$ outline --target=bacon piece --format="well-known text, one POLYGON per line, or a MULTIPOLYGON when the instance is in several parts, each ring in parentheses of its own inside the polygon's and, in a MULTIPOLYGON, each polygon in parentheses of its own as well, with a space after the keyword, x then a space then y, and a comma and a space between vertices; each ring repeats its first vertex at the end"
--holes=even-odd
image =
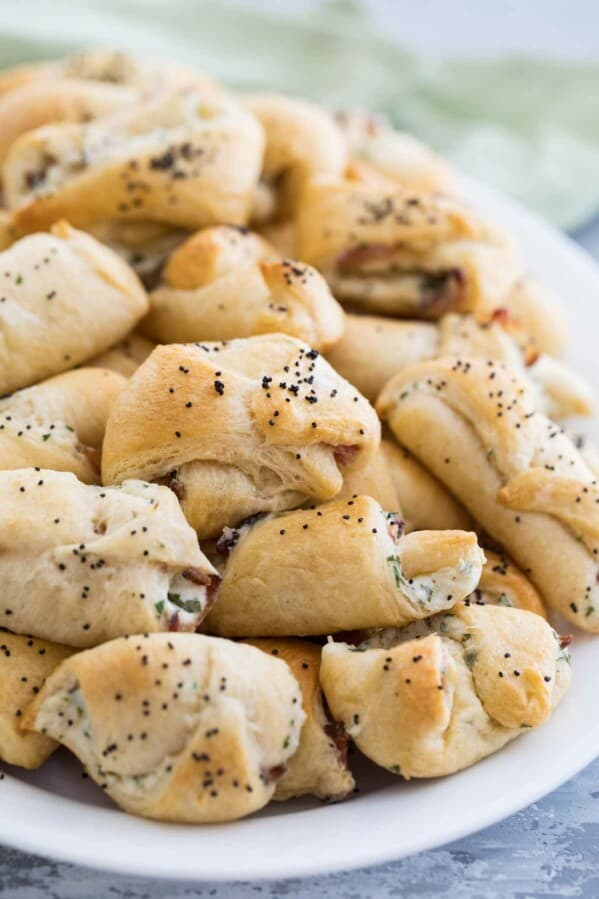
POLYGON ((325 733, 334 744, 339 756, 341 763, 345 765, 347 761, 349 739, 344 726, 341 722, 331 720, 324 728, 325 733))
POLYGON ((336 462, 340 465, 347 465, 353 460, 359 451, 359 447, 356 445, 338 445, 334 447, 334 457, 336 462))

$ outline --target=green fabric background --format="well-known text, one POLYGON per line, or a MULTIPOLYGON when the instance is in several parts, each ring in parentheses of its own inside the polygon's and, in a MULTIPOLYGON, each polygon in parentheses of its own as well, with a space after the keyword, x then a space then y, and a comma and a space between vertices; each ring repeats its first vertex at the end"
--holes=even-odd
POLYGON ((86 45, 115 46, 167 56, 202 67, 235 87, 277 89, 306 94, 329 104, 359 104, 388 113, 397 124, 408 129, 444 153, 459 168, 511 194, 564 228, 575 228, 599 212, 599 63, 573 63, 515 57, 492 60, 423 58, 410 53, 374 29, 363 6, 351 0, 330 0, 303 14, 294 11, 282 0, 241 7, 225 0, 24 0, 9 2, 0 2, 0 60, 4 65, 69 52, 86 45))

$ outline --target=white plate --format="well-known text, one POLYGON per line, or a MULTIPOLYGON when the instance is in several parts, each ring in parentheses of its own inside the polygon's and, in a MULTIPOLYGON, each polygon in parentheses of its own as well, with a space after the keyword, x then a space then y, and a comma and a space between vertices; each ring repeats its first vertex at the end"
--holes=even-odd
MULTIPOLYGON (((39 772, 25 773, 9 768, 0 786, 0 840, 13 846, 55 858, 130 874, 194 880, 230 880, 310 875, 383 862, 443 844, 487 826, 540 798, 576 773, 599 753, 599 640, 577 635, 573 649, 574 686, 549 723, 536 732, 526 734, 497 754, 458 775, 434 781, 404 783, 360 759, 355 765, 362 793, 344 803, 328 806, 307 802, 272 804, 262 813, 234 824, 200 827, 160 824, 130 817, 114 808, 97 788, 80 778, 78 766, 65 751, 58 752, 39 772)), ((467 183, 467 193, 483 212, 510 228, 519 241, 529 266, 564 297, 572 322, 573 356, 578 368, 599 388, 596 360, 599 331, 599 270, 581 250, 529 213, 489 189, 467 183)))

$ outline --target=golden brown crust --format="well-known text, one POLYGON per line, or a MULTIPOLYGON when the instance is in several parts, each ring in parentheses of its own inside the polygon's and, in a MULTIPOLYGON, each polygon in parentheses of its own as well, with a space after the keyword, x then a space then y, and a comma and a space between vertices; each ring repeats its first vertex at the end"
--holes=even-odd
POLYGON ((398 513, 404 520, 404 511, 401 504, 395 479, 390 467, 384 445, 387 441, 382 441, 379 448, 369 464, 349 471, 345 474, 342 488, 336 498, 348 500, 353 499, 360 495, 369 496, 376 500, 385 511, 398 513))
POLYGON ((248 113, 223 96, 207 96, 191 89, 158 93, 86 125, 69 123, 49 125, 24 135, 11 146, 4 165, 3 178, 8 207, 13 210, 16 225, 24 231, 42 230, 61 216, 84 228, 104 220, 155 221, 189 229, 224 221, 243 224, 248 216, 252 190, 259 174, 264 140, 259 123, 248 113))
POLYGON ((7 70, 0 75, 0 164, 4 160, 11 146, 21 135, 46 125, 61 123, 84 123, 112 113, 150 93, 159 90, 192 87, 206 94, 217 94, 220 90, 214 81, 201 73, 163 61, 140 58, 120 51, 92 50, 57 61, 20 66, 7 70))
POLYGON ((0 399, 0 469, 16 469, 36 466, 62 471, 70 471, 85 483, 98 483, 100 473, 100 452, 106 423, 111 404, 126 382, 121 376, 103 369, 84 368, 59 375, 0 399))
POLYGON ((194 532, 186 522, 174 494, 166 488, 131 480, 119 488, 105 488, 81 484, 71 473, 29 469, 0 472, 0 573, 5 597, 0 604, 0 625, 19 633, 31 634, 73 646, 88 647, 127 633, 195 629, 208 610, 217 573, 200 550, 194 532))
POLYGON ((344 336, 328 353, 327 358, 340 374, 355 384, 368 399, 374 401, 388 380, 404 368, 427 359, 449 356, 489 359, 503 362, 518 372, 519 376, 528 382, 534 394, 535 407, 554 418, 592 414, 594 403, 590 387, 564 363, 545 354, 539 355, 533 342, 528 339, 514 318, 504 310, 485 320, 478 320, 472 315, 446 314, 439 322, 401 321, 382 317, 347 315, 344 336))
POLYGON ((569 664, 555 633, 541 617, 522 610, 480 605, 464 602, 450 611, 398 631, 383 631, 361 646, 359 652, 345 644, 330 643, 322 650, 321 685, 334 716, 343 722, 361 751, 378 764, 407 778, 440 776, 460 770, 495 751, 530 727, 537 727, 548 718, 570 683, 569 664))
POLYGON ((542 600, 539 593, 533 585, 505 554, 496 552, 484 547, 486 561, 483 567, 479 584, 471 599, 481 601, 487 604, 511 607, 532 612, 546 619, 547 614, 542 600))
POLYGON ((186 515, 201 536, 211 536, 257 512, 281 510, 299 505, 310 498, 323 501, 335 495, 343 485, 340 466, 365 464, 379 443, 380 425, 372 407, 347 382, 343 381, 313 349, 288 336, 272 335, 215 344, 159 346, 135 374, 111 410, 103 451, 103 476, 105 483, 117 483, 131 476, 152 480, 173 476, 186 515))
POLYGON ((566 318, 558 299, 549 288, 530 275, 525 274, 516 281, 504 299, 504 304, 520 323, 526 332, 533 336, 540 351, 551 356, 559 356, 563 354, 568 344, 568 328, 566 318))
POLYGON ((258 197, 252 215, 253 222, 273 218, 286 219, 294 214, 305 179, 319 174, 340 176, 347 161, 347 151, 343 135, 332 117, 321 107, 309 101, 279 94, 254 94, 246 98, 245 105, 259 120, 265 132, 265 150, 262 175, 263 190, 273 195, 269 201, 258 197))
POLYGON ((447 163, 428 147, 407 133, 394 129, 385 116, 357 109, 337 112, 336 120, 344 134, 351 159, 366 163, 404 188, 424 193, 452 192, 454 188, 454 177, 447 163))
POLYGON ((73 652, 70 648, 27 636, 16 635, 0 629, 0 759, 9 764, 31 769, 39 767, 56 748, 56 743, 47 736, 24 731, 21 726, 25 709, 39 692, 45 680, 59 664, 73 652))
POLYGON ((281 260, 274 248, 255 233, 230 226, 217 226, 197 232, 173 252, 164 269, 162 282, 150 295, 150 312, 141 325, 142 331, 153 339, 164 343, 205 341, 241 338, 268 333, 285 333, 303 340, 318 350, 327 348, 337 341, 343 332, 344 318, 342 310, 331 294, 326 282, 318 272, 309 266, 289 259, 281 260))
POLYGON ((4 160, 11 146, 21 135, 48 124, 60 122, 84 123, 103 115, 109 114, 134 100, 136 96, 135 92, 123 86, 78 79, 30 81, 0 97, 0 165, 4 160))
POLYGON ((359 315, 348 313, 345 318, 344 333, 340 339, 326 354, 328 361, 340 374, 356 386, 371 403, 375 401, 386 382, 400 370, 412 364, 434 356, 438 346, 438 331, 434 322, 404 321, 379 316, 359 315))
POLYGON ((591 631, 599 631, 599 608, 597 519, 599 506, 588 498, 597 490, 593 473, 562 429, 534 409, 528 386, 503 365, 481 360, 442 359, 417 365, 395 377, 384 390, 376 406, 399 439, 461 500, 488 534, 502 546, 530 578, 547 604, 581 627, 591 631), (585 515, 578 512, 585 505, 585 515))
POLYGON ((390 440, 383 440, 380 447, 399 500, 399 504, 405 519, 407 531, 418 530, 443 530, 447 529, 476 530, 476 526, 472 518, 461 503, 446 489, 441 481, 433 475, 413 456, 403 447, 390 440))
POLYGON ((58 222, 47 233, 32 235, 18 241, 0 255, 0 265, 4 274, 0 307, 0 326, 3 334, 0 343, 0 392, 4 393, 24 387, 81 363, 107 348, 126 334, 148 309, 147 297, 135 275, 126 264, 92 237, 72 228, 65 222, 58 222), (82 301, 82 285, 85 285, 85 302, 82 301))
POLYGON ((324 706, 319 681, 321 647, 306 641, 271 639, 254 639, 247 642, 263 651, 280 659, 287 664, 301 688, 303 709, 306 715, 297 750, 288 762, 285 773, 277 783, 274 796, 274 800, 283 800, 304 795, 312 795, 324 800, 338 800, 344 798, 354 789, 355 781, 347 765, 347 738, 342 727, 330 718, 324 706))
POLYGON ((401 316, 437 318, 449 311, 468 312, 491 311, 497 307, 520 273, 520 266, 512 243, 506 235, 486 225, 464 203, 450 196, 417 194, 378 176, 374 179, 361 169, 357 174, 351 169, 344 178, 316 177, 306 183, 297 217, 297 251, 299 258, 322 270, 338 300, 372 311, 401 316))
POLYGON ((30 63, 9 68, 0 74, 0 97, 19 87, 36 82, 47 83, 55 80, 72 79, 120 86, 143 92, 155 91, 166 86, 181 87, 192 85, 205 91, 217 92, 220 88, 215 81, 203 73, 165 60, 139 56, 117 49, 93 48, 55 61, 30 63))
POLYGON ((474 534, 460 531, 424 531, 401 537, 401 523, 395 515, 385 513, 374 499, 364 496, 349 500, 336 500, 315 509, 297 511, 259 521, 240 532, 226 533, 224 541, 231 549, 223 564, 218 599, 205 624, 211 632, 226 636, 288 636, 319 635, 374 626, 399 625, 451 606, 477 586, 484 557, 474 534))
POLYGON ((299 687, 286 665, 252 647, 193 634, 155 635, 116 640, 70 658, 51 676, 25 715, 25 726, 58 739, 80 758, 90 775, 124 810, 146 817, 178 822, 201 823, 233 820, 263 807, 271 798, 277 781, 297 746, 304 716, 299 687))

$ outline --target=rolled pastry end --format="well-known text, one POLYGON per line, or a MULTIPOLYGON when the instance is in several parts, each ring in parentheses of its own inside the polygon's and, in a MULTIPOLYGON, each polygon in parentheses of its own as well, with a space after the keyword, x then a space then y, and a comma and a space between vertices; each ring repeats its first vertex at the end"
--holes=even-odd
POLYGON ((333 715, 342 722, 363 753, 380 765, 407 778, 440 776, 461 770, 502 747, 506 742, 546 721, 570 684, 569 661, 553 629, 539 616, 526 611, 463 602, 448 613, 438 615, 403 630, 383 631, 359 646, 330 643, 322 649, 321 686, 333 715))

